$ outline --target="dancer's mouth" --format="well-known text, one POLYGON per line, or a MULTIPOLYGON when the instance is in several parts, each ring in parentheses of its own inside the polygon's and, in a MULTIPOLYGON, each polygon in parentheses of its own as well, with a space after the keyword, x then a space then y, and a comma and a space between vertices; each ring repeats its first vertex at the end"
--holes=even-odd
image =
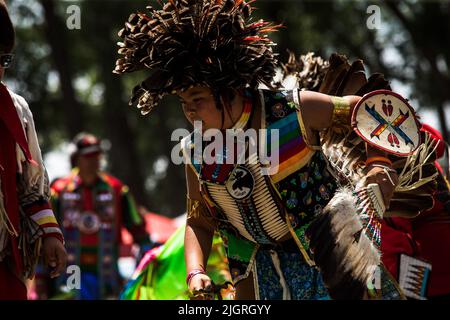
POLYGON ((196 121, 201 121, 203 125, 203 120, 198 116, 196 112, 188 112, 187 115, 188 118, 192 123, 196 121))
POLYGON ((197 119, 197 113, 194 111, 187 111, 186 114, 189 119, 189 120, 193 121, 197 119))
POLYGON ((192 111, 193 112, 187 112, 187 114, 188 118, 192 121, 196 120, 196 113, 192 111))

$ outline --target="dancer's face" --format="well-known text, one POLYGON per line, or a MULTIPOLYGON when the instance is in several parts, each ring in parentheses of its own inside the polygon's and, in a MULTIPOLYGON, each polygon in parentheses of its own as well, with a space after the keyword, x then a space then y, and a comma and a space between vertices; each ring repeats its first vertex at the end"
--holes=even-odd
POLYGON ((222 115, 221 111, 217 109, 215 99, 210 88, 200 86, 196 86, 183 92, 177 92, 181 102, 184 114, 192 125, 195 121, 202 121, 203 130, 205 130, 213 128, 220 129, 222 124, 222 115))

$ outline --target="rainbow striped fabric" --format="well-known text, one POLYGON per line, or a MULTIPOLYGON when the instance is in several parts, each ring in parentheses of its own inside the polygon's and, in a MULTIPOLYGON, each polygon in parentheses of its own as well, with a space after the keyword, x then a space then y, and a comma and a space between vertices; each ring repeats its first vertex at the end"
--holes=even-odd
MULTIPOLYGON (((285 108, 284 115, 278 120, 272 115, 268 116, 267 128, 267 137, 266 142, 267 146, 267 150, 271 150, 271 130, 278 130, 279 134, 279 163, 271 169, 277 172, 270 176, 272 180, 275 184, 308 164, 315 152, 307 146, 302 136, 300 126, 300 113, 295 111, 295 107, 291 106, 284 94, 279 93, 273 99, 273 95, 267 99, 265 95, 266 111, 271 114, 274 109, 285 108), (270 119, 276 120, 273 123, 270 119)), ((264 92, 269 95, 273 92, 264 92)))

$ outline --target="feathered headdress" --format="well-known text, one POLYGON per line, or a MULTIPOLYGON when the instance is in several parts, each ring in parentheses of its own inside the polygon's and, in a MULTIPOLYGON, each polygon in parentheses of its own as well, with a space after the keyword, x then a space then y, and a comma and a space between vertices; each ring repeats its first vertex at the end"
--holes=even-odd
POLYGON ((301 55, 297 58, 293 52, 289 51, 289 57, 286 63, 281 63, 281 68, 277 70, 277 74, 274 80, 274 86, 287 89, 299 88, 312 91, 318 91, 319 88, 324 78, 329 66, 329 61, 323 59, 319 56, 316 56, 314 52, 309 52, 305 55, 301 55))
POLYGON ((185 90, 194 85, 204 85, 216 90, 220 88, 240 89, 248 85, 255 87, 260 83, 270 85, 275 71, 276 61, 272 48, 274 44, 267 36, 268 32, 275 31, 279 27, 264 21, 251 22, 252 7, 243 0, 169 0, 160 11, 148 5, 148 13, 131 14, 123 29, 118 34, 124 40, 118 43, 119 47, 118 53, 123 56, 117 60, 114 72, 120 74, 148 68, 152 73, 148 78, 134 88, 130 104, 137 102, 142 114, 148 114, 162 97, 178 90, 185 90))

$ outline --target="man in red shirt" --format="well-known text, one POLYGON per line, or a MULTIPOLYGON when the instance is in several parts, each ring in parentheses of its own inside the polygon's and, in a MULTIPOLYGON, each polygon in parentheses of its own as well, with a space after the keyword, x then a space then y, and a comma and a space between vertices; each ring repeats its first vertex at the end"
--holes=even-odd
MULTIPOLYGON (((92 134, 81 133, 73 140, 76 150, 71 156, 72 163, 75 167, 68 176, 56 180, 51 184, 53 206, 58 219, 61 223, 66 241, 69 265, 79 265, 81 272, 81 290, 71 290, 70 298, 91 300, 113 298, 117 297, 122 287, 122 282, 118 270, 119 247, 122 242, 121 231, 123 227, 127 228, 133 237, 136 244, 143 248, 150 249, 150 238, 145 229, 145 221, 138 212, 133 198, 129 192, 129 188, 118 179, 100 169, 100 164, 103 151, 100 140, 92 134)), ((65 283, 58 283, 56 291, 65 283)))

